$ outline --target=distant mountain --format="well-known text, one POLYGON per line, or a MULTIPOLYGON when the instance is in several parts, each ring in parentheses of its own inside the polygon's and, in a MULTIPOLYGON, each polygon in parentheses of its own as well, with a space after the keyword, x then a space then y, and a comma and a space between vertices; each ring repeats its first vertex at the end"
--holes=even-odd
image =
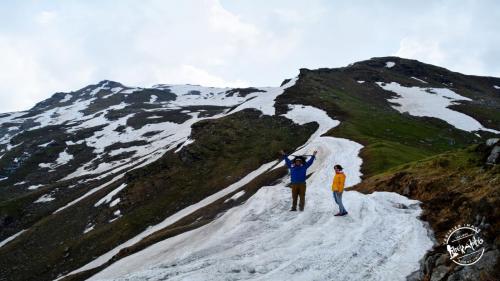
MULTIPOLYGON (((106 80, 73 92, 56 94, 27 111, 0 114, 0 280, 51 280, 75 272, 62 280, 83 280, 116 262, 151 245, 218 221, 225 227, 234 221, 223 222, 222 216, 246 207, 270 186, 283 186, 287 171, 277 160, 279 150, 305 152, 314 149, 345 157, 334 160, 352 164, 350 185, 398 166, 479 143, 500 134, 500 78, 465 75, 416 61, 393 57, 384 57, 358 62, 343 68, 310 70, 301 68, 298 78, 285 80, 280 87, 214 88, 191 85, 157 85, 150 88, 128 87, 116 82, 106 80), (343 138, 350 141, 342 155, 343 138)), ((318 174, 332 174, 326 161, 324 166, 315 168, 311 180, 318 174)), ((405 277, 418 267, 418 261, 400 272, 405 277)), ((252 279, 237 269, 235 280, 252 279)), ((276 261, 277 267, 290 261, 285 258, 276 261)), ((168 271, 182 277, 185 271, 168 271)), ((358 200, 369 200, 363 194, 358 200)), ((259 237, 258 231, 248 237, 259 237)), ((390 199, 381 197, 380 203, 390 199)), ((428 248, 422 244, 422 252, 428 248)))

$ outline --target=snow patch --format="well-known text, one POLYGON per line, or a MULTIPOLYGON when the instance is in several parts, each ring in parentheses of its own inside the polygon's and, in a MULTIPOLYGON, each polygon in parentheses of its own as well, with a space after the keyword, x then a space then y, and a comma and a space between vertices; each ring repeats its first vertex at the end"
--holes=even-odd
POLYGON ((33 185, 28 187, 28 190, 35 190, 43 186, 42 184, 37 184, 39 185, 33 185))
POLYGON ((115 217, 110 220, 109 219, 109 223, 110 223, 120 218, 121 216, 122 218, 121 211, 119 210, 115 210, 117 211, 113 212, 113 214, 115 217))
POLYGON ((73 155, 67 153, 67 149, 66 149, 62 152, 61 152, 56 160, 57 167, 58 166, 66 164, 73 159, 73 155))
POLYGON ((111 207, 113 207, 117 205, 121 200, 122 199, 118 198, 114 200, 108 205, 111 207))
POLYGON ((418 81, 422 83, 428 84, 429 83, 421 79, 414 77, 410 77, 413 79, 418 81))
POLYGON ((483 127, 477 120, 467 115, 448 108, 454 102, 463 100, 470 101, 471 99, 459 95, 447 88, 431 88, 409 87, 405 87, 395 82, 388 83, 376 82, 382 89, 398 94, 398 97, 387 100, 390 102, 399 104, 392 107, 402 113, 407 112, 411 115, 416 116, 424 116, 437 118, 442 120, 459 129, 471 132, 479 130, 488 131, 499 134, 500 132, 483 127))
POLYGON ((95 225, 93 224, 88 224, 90 225, 86 225, 88 226, 84 229, 83 234, 85 234, 91 231, 95 228, 95 225))
POLYGON ((82 144, 86 141, 84 140, 80 140, 76 142, 74 142, 70 140, 71 141, 67 141, 65 142, 67 146, 73 145, 77 145, 82 144))
POLYGON ((500 86, 494 85, 493 87, 496 89, 500 89, 500 86))
POLYGON ((53 164, 47 163, 40 163, 37 165, 41 168, 50 168, 52 165, 53 164))
POLYGON ((59 103, 63 103, 69 101, 72 97, 72 95, 70 94, 66 94, 63 99, 60 100, 59 103))
POLYGON ((64 150, 64 151, 59 154, 57 159, 56 159, 55 163, 51 164, 52 163, 40 163, 37 165, 41 168, 47 168, 54 169, 58 167, 59 166, 67 164, 67 163, 73 159, 73 155, 67 153, 67 149, 64 150))
POLYGON ((125 182, 118 187, 102 198, 97 202, 96 202, 94 206, 97 207, 103 204, 109 203, 116 194, 117 194, 127 186, 127 185, 125 182))
POLYGON ((366 82, 362 80, 358 80, 357 83, 362 84, 366 82))
POLYGON ((55 200, 55 198, 50 194, 46 194, 40 197, 35 201, 33 202, 36 203, 44 203, 49 202, 55 200))
POLYGON ((120 92, 123 88, 124 87, 115 87, 110 90, 112 93, 116 93, 120 92))
POLYGON ((108 87, 107 86, 108 82, 105 82, 104 84, 99 87, 96 88, 92 90, 89 94, 90 96, 94 96, 100 92, 102 90, 106 90, 110 88, 108 87))
POLYGON ((155 95, 151 95, 150 98, 149 102, 152 103, 156 102, 158 98, 159 97, 155 95))
POLYGON ((2 247, 8 243, 13 240, 26 231, 27 230, 23 230, 7 238, 0 242, 0 247, 2 247))
POLYGON ((236 200, 245 194, 245 190, 242 190, 236 193, 232 196, 224 201, 224 203, 225 203, 232 200, 236 200))
POLYGON ((390 61, 386 62, 385 68, 386 67, 387 68, 391 68, 395 66, 397 64, 395 62, 390 61))
POLYGON ((41 147, 46 147, 50 144, 54 142, 52 139, 51 141, 37 146, 41 147))
POLYGON ((127 89, 122 91, 121 94, 131 94, 137 91, 141 91, 143 89, 139 88, 130 88, 132 89, 127 89))
POLYGON ((57 213, 77 203, 83 199, 89 196, 105 187, 115 181, 121 178, 124 174, 125 173, 115 176, 114 178, 107 182, 97 187, 92 189, 86 193, 82 196, 77 198, 64 206, 56 210, 54 213, 57 213))

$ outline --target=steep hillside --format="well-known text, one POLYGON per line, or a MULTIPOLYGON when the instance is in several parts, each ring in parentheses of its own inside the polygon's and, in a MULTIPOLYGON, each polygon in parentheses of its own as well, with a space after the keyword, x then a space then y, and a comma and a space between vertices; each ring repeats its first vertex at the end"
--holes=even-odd
POLYGON ((491 154, 493 147, 481 144, 464 149, 441 154, 394 168, 389 171, 369 178, 354 187, 355 190, 370 193, 376 191, 386 191, 395 192, 423 202, 423 213, 421 218, 429 223, 435 234, 438 244, 426 257, 423 263, 421 271, 415 275, 416 279, 437 280, 494 280, 494 276, 499 276, 500 242, 498 235, 500 228, 500 211, 498 207, 500 203, 500 166, 486 163, 487 158, 491 154), (446 240, 446 233, 456 225, 472 224, 481 228, 481 233, 487 244, 485 253, 479 262, 475 265, 467 267, 458 266, 449 259, 448 254, 442 242, 446 240))
MULTIPOLYGON (((258 198, 272 186, 288 196, 281 188, 286 171, 279 163, 277 150, 307 152, 315 147, 323 150, 322 167, 314 168, 318 189, 327 184, 330 164, 326 159, 351 167, 352 184, 401 165, 482 142, 488 137, 498 135, 500 120, 500 78, 467 76, 434 66, 394 57, 372 59, 336 69, 301 70, 297 78, 284 81, 280 87, 246 88, 210 88, 192 85, 157 85, 150 88, 128 87, 113 81, 103 81, 71 93, 57 93, 28 111, 0 114, 0 280, 51 280, 74 272, 64 280, 82 280, 147 247, 189 231, 222 222, 224 213, 247 212, 249 199, 258 198)), ((375 195, 376 199, 361 194, 351 197, 359 202, 359 211, 378 202, 390 210, 397 222, 403 215, 391 201, 413 203, 392 195, 375 195)), ((420 209, 416 207, 406 215, 410 223, 405 230, 412 229, 421 236, 414 237, 422 251, 426 249, 427 235, 417 218, 420 209)), ((411 256, 413 262, 398 274, 398 279, 417 265, 418 258, 411 256)), ((389 266, 394 266, 395 258, 384 254, 378 258, 389 266)), ((326 213, 320 213, 321 220, 333 227, 326 213)), ((269 200, 285 200, 281 195, 273 193, 269 200)), ((282 213, 283 205, 265 205, 282 213)), ((357 223, 366 223, 370 216, 359 216, 357 223)), ((310 232, 323 230, 313 222, 310 232)), ((291 262, 282 258, 277 264, 291 262)), ((317 192, 317 201, 325 194, 317 192)), ((317 204, 327 209, 325 201, 317 204)), ((388 228, 387 235, 397 230, 388 228)))
POLYGON ((211 223, 157 243, 150 247, 117 261, 93 276, 88 280, 128 280, 132 281, 147 280, 272 280, 401 280, 418 268, 418 260, 433 244, 423 224, 416 218, 421 211, 417 202, 393 193, 379 193, 367 196, 357 192, 346 193, 345 200, 349 202, 350 215, 346 217, 335 217, 328 186, 331 180, 331 171, 334 164, 343 159, 351 159, 344 167, 350 172, 346 185, 351 185, 360 181, 360 165, 362 161, 358 156, 361 145, 349 140, 324 136, 322 134, 339 123, 328 117, 325 112, 312 107, 295 106, 285 115, 300 125, 314 120, 319 123, 319 128, 297 153, 318 150, 318 158, 310 168, 311 175, 308 180, 306 209, 302 212, 289 212, 290 196, 284 180, 263 187, 244 203, 229 210, 211 223), (409 206, 406 210, 397 205, 409 206))
MULTIPOLYGON (((449 150, 459 148, 479 141, 479 136, 468 132, 478 130, 481 125, 488 128, 500 130, 500 90, 494 87, 500 84, 500 78, 468 76, 416 61, 392 57, 385 57, 359 62, 343 68, 310 70, 301 69, 298 81, 295 86, 277 98, 277 109, 279 113, 286 112, 286 103, 313 105, 326 111, 330 116, 341 121, 341 125, 333 130, 330 135, 356 140, 365 146, 362 152, 362 157, 365 161, 363 165, 363 172, 367 177, 397 165, 449 150), (437 108, 433 107, 432 94, 425 91, 448 89, 463 97, 453 99, 444 97, 440 100, 451 100, 450 107, 463 113, 470 114, 480 122, 475 129, 464 130, 439 118, 430 118, 432 111, 441 112, 447 104, 437 108), (399 93, 385 89, 379 83, 397 83, 404 87, 415 87, 423 90, 417 100, 423 102, 409 105, 418 110, 429 108, 430 112, 422 114, 405 113, 407 107, 400 112, 397 104, 401 104, 405 99, 397 99, 399 93)), ((480 135, 487 136, 495 135, 490 130, 476 132, 480 135)), ((467 116, 452 116, 460 122, 467 116)), ((465 119, 464 123, 474 122, 465 119)))

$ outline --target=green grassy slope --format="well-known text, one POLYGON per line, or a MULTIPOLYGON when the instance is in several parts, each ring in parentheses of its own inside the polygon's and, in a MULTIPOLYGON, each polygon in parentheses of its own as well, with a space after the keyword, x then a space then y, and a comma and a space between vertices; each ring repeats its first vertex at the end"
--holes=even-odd
MULTIPOLYGON (((362 170, 366 177, 386 170, 400 164, 413 161, 452 149, 463 147, 477 142, 481 139, 472 133, 459 130, 439 119, 423 117, 416 117, 400 113, 391 107, 387 99, 394 94, 383 90, 373 82, 381 81, 388 82, 394 81, 407 86, 417 85, 423 87, 422 83, 408 77, 408 75, 418 75, 405 73, 404 70, 390 69, 384 67, 386 59, 382 59, 358 64, 349 67, 337 69, 301 70, 299 82, 283 95, 278 97, 279 111, 283 114, 287 109, 286 103, 312 105, 324 110, 332 117, 342 121, 340 125, 328 134, 338 137, 346 138, 359 142, 365 146, 361 155, 364 160, 362 170), (366 81, 358 84, 358 80, 366 81), (371 63, 378 63, 374 67, 371 63)), ((496 104, 498 100, 492 93, 486 93, 492 104, 496 104)), ((430 74, 427 78, 434 87, 445 87, 432 80, 430 74)), ((470 110, 482 111, 481 107, 469 104, 470 110)), ((403 62, 420 65, 420 62, 401 60, 396 65, 403 62)), ((438 71, 446 71, 432 66, 427 73, 432 73, 434 68, 438 71)), ((452 81, 458 81, 454 74, 448 71, 452 77, 452 81)), ((475 92, 469 89, 469 94, 475 92)), ((436 76, 441 77, 441 73, 436 76)), ((485 115, 490 114, 485 111, 485 115)))
MULTIPOLYGON (((428 281, 435 267, 434 260, 440 259, 445 261, 444 265, 447 269, 449 278, 453 274, 459 275, 460 267, 450 261, 446 250, 442 243, 448 231, 459 224, 471 224, 480 228, 482 237, 485 241, 487 256, 494 256, 495 251, 497 255, 500 244, 498 237, 500 226, 500 210, 498 206, 500 202, 500 165, 485 165, 485 160, 492 148, 481 144, 462 149, 451 151, 413 162, 394 167, 388 171, 368 178, 353 188, 361 192, 370 193, 376 191, 384 191, 395 192, 423 202, 423 213, 421 218, 429 223, 439 244, 427 254, 422 269, 424 279, 428 281)), ((484 262, 470 268, 471 275, 469 280, 495 280, 491 278, 499 273, 499 267, 485 266, 484 262)), ((488 261, 495 263, 495 259, 488 261)), ((500 263, 497 257, 496 264, 500 263)), ((460 278, 451 280, 464 280, 460 278)))

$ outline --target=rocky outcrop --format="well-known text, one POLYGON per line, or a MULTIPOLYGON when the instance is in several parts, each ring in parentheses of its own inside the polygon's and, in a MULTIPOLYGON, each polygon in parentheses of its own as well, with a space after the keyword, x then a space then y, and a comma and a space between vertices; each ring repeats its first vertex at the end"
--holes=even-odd
POLYGON ((488 147, 492 147, 491 151, 487 158, 486 163, 492 165, 499 164, 500 162, 500 148, 499 139, 497 138, 492 138, 487 140, 486 144, 488 147))
POLYGON ((493 141, 488 140, 487 144, 478 145, 459 151, 446 153, 400 167, 391 172, 371 177, 359 184, 354 188, 362 192, 385 191, 392 191, 422 201, 423 214, 421 218, 428 222, 436 238, 436 246, 422 258, 420 269, 409 276, 408 280, 442 281, 469 280, 488 281, 499 275, 498 271, 500 242, 497 237, 500 226, 500 212, 497 207, 500 202, 500 195, 498 189, 500 185, 500 166, 487 164, 487 159, 496 146, 493 141), (481 237, 486 241, 485 253, 477 263, 467 266, 462 266, 452 262, 444 244, 447 234, 453 227, 465 224, 470 224, 480 228, 481 237))

